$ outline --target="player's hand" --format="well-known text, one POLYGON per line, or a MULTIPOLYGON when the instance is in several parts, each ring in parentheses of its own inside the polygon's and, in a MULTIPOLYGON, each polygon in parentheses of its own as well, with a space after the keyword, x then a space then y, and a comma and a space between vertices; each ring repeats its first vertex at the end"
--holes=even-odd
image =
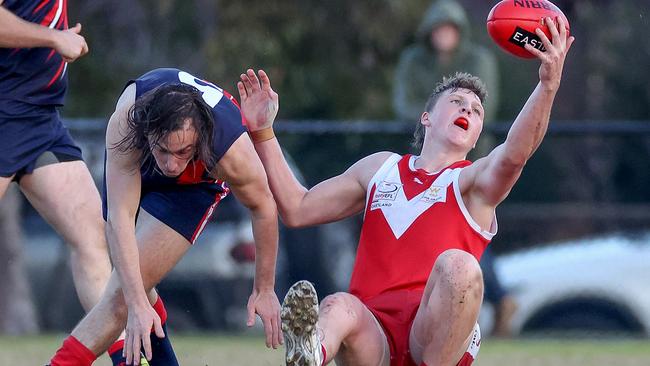
POLYGON ((272 126, 274 120, 277 115, 279 106, 278 95, 271 87, 269 78, 263 70, 259 70, 257 76, 253 69, 248 69, 246 73, 239 76, 241 80, 237 84, 241 102, 241 110, 247 122, 248 127, 250 131, 256 131, 272 126))
POLYGON ((141 345, 147 360, 151 360, 152 354, 150 335, 153 328, 157 337, 162 338, 165 336, 161 323, 161 319, 152 307, 147 304, 147 306, 137 306, 129 308, 125 340, 123 350, 123 356, 125 356, 127 365, 140 365, 141 345))
POLYGON ((559 88, 565 58, 575 39, 574 37, 568 35, 563 18, 558 16, 555 21, 548 16, 544 20, 548 27, 553 40, 549 40, 545 33, 541 29, 537 28, 536 33, 543 43, 547 52, 543 52, 533 47, 529 44, 524 45, 526 49, 542 61, 539 71, 539 76, 541 84, 548 90, 555 91, 559 88))
POLYGON ((79 34, 81 31, 81 24, 77 23, 75 27, 60 31, 57 32, 55 39, 55 49, 62 57, 67 62, 72 62, 87 53, 89 49, 84 37, 79 34))
POLYGON ((247 326, 252 327, 255 321, 255 314, 258 314, 262 320, 266 337, 266 346, 276 349, 279 345, 283 344, 283 340, 281 330, 280 305, 277 296, 273 290, 259 291, 254 288, 247 305, 248 313, 248 317, 247 326))

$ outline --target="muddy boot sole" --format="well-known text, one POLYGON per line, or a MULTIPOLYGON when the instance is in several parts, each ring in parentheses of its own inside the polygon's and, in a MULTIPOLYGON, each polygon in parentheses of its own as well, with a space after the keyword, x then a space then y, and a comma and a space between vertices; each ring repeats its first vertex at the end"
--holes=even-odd
POLYGON ((312 284, 307 281, 299 281, 292 286, 287 293, 283 302, 281 314, 286 353, 286 366, 321 366, 320 343, 317 332, 318 310, 318 300, 316 292, 312 284))

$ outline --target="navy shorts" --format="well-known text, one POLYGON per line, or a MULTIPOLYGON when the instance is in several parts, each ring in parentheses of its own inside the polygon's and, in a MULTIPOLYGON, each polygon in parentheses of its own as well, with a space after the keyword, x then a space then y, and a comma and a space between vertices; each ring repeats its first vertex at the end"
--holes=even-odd
MULTIPOLYGON (((197 183, 199 184, 167 186, 158 188, 152 187, 143 187, 140 200, 140 207, 157 219, 181 235, 193 244, 198 237, 213 214, 219 202, 228 194, 229 190, 224 183, 197 183)), ((107 219, 107 206, 106 191, 105 186, 102 194, 103 208, 103 218, 107 219)))
POLYGON ((53 153, 59 161, 65 161, 82 160, 82 151, 74 142, 68 131, 60 120, 58 112, 55 107, 30 107, 18 115, 9 115, 5 113, 0 113, 0 177, 7 177, 15 175, 15 180, 26 174, 30 174, 37 167, 37 161, 44 153, 49 152, 53 153))

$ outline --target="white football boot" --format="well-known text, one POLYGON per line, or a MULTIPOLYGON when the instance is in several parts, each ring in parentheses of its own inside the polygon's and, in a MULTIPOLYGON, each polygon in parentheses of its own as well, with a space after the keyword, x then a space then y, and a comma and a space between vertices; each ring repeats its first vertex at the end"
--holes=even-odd
POLYGON ((321 344, 318 335, 317 325, 318 317, 318 300, 316 292, 312 284, 307 281, 299 281, 292 286, 287 293, 283 302, 281 314, 286 354, 286 366, 322 366, 321 344))

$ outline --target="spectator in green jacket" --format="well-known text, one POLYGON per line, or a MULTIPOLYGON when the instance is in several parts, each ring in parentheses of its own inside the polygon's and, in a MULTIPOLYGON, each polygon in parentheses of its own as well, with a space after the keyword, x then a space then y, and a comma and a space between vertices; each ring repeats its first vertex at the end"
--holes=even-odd
MULTIPOLYGON (((465 11, 460 4, 452 0, 441 0, 433 3, 426 12, 416 33, 417 43, 405 49, 402 53, 396 70, 393 94, 393 106, 396 116, 402 120, 412 121, 419 120, 423 105, 433 90, 437 81, 458 71, 467 72, 481 78, 491 92, 485 106, 485 124, 493 122, 499 101, 498 66, 494 55, 486 48, 473 43, 471 39, 469 22, 465 11)), ((490 151, 494 144, 488 135, 483 135, 473 156, 479 157, 490 151)))

